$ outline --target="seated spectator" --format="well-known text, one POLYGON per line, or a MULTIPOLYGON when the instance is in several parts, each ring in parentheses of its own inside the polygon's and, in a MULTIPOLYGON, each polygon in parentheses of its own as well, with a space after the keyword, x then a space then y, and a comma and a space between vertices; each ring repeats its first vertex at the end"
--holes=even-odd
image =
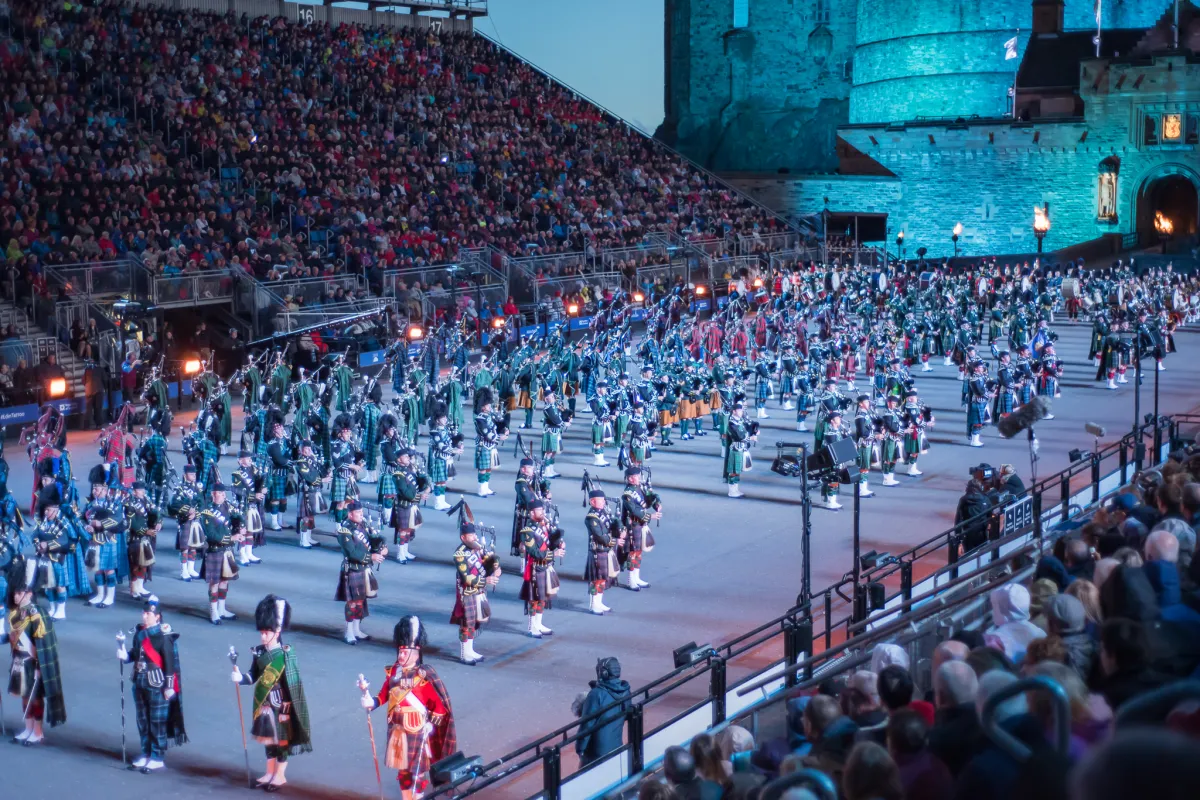
POLYGON ((1081 578, 1092 579, 1095 561, 1092 557, 1091 550, 1087 542, 1078 537, 1072 537, 1067 540, 1065 551, 1065 565, 1071 581, 1081 578))
POLYGON ((865 729, 880 729, 886 723, 887 714, 880 706, 878 690, 878 677, 875 673, 863 670, 851 675, 846 686, 839 695, 842 712, 856 723, 861 732, 865 729))
POLYGON ((1066 665, 1068 657, 1068 652, 1062 640, 1059 636, 1051 634, 1031 642, 1026 652, 1026 657, 1022 665, 1021 673, 1027 676, 1031 674, 1033 665, 1046 661, 1050 661, 1066 665))
POLYGON ((813 742, 812 750, 803 762, 806 767, 818 769, 830 776, 836 785, 840 786, 842 773, 848 755, 853 745, 858 729, 851 719, 842 714, 837 700, 819 694, 811 700, 805 710, 804 720, 806 737, 813 742))
POLYGON ((946 764, 952 775, 957 775, 977 750, 981 733, 975 707, 975 697, 978 687, 978 679, 974 670, 964 661, 952 661, 944 664, 934 673, 933 678, 936 711, 934 725, 929 729, 928 742, 930 751, 946 764))
POLYGON ((1191 524, 1191 516, 1184 511, 1184 496, 1187 486, 1185 474, 1178 474, 1163 484, 1154 494, 1161 517, 1149 532, 1166 531, 1174 535, 1178 541, 1180 551, 1189 554, 1186 560, 1190 563, 1190 554, 1194 553, 1196 544, 1196 533, 1191 524))
POLYGON ((1043 631, 1049 632, 1045 615, 1045 603, 1059 593, 1059 586, 1054 580, 1047 578, 1041 578, 1034 581, 1030 587, 1030 604, 1031 622, 1043 631))
POLYGON ((671 786, 655 778, 646 778, 639 783, 637 796, 638 800, 679 800, 679 796, 671 786))
POLYGON ((946 764, 928 748, 928 727, 919 714, 910 710, 903 710, 891 716, 888 722, 886 739, 888 752, 897 765, 906 800, 947 800, 953 795, 953 778, 946 764))
POLYGON ((1156 689, 1171 679, 1152 667, 1150 656, 1150 643, 1142 623, 1131 619, 1118 617, 1106 620, 1101 629, 1099 660, 1101 672, 1094 684, 1095 688, 1102 693, 1111 708, 1116 711, 1129 700, 1156 689))
POLYGON ((993 626, 985 632, 985 639, 991 647, 995 647, 1005 654, 1015 665, 1019 665, 1024 657, 1026 647, 1031 640, 1045 636, 1043 631, 1029 621, 1030 596, 1028 590, 1020 584, 1009 584, 993 590, 990 595, 993 626))
MULTIPOLYGON (((1060 686, 1066 694, 1070 705, 1071 730, 1068 754, 1072 762, 1078 761, 1089 748, 1108 737, 1113 721, 1112 710, 1102 696, 1090 694, 1084 682, 1073 669, 1063 664, 1047 661, 1033 667, 1027 674, 1049 678, 1060 686)), ((1054 701, 1046 691, 1028 691, 1025 696, 1031 714, 1041 721, 1047 740, 1051 740, 1054 734, 1054 701)))
MULTIPOLYGON (((981 748, 969 761, 958 776, 955 797, 964 800, 1006 800, 1016 796, 1015 791, 1021 772, 1021 766, 1008 751, 985 738, 981 748)), ((1039 721, 1029 715, 1024 695, 1017 695, 1001 702, 995 708, 993 716, 997 725, 1028 747, 1044 749, 1046 745, 1039 721)), ((1015 676, 1007 672, 993 671, 981 676, 976 696, 976 713, 981 717, 985 706, 991 697, 1017 680, 1015 676)))
POLYGON ((663 772, 668 782, 674 789, 679 800, 720 800, 723 792, 720 784, 703 778, 697 774, 696 766, 692 757, 688 751, 678 745, 666 748, 663 759, 663 772))
POLYGON ((873 742, 861 742, 854 747, 849 756, 841 785, 842 793, 847 800, 906 800, 899 770, 886 749, 880 745, 873 742))
POLYGON ((1076 671, 1082 681, 1089 681, 1093 674, 1097 653, 1097 645, 1095 639, 1088 633, 1086 612, 1082 603, 1076 598, 1068 594, 1062 594, 1052 598, 1047 606, 1046 613, 1049 633, 1059 638, 1067 654, 1066 664, 1076 671))
POLYGON ((1143 569, 1155 593, 1160 619, 1185 626, 1191 636, 1200 639, 1200 612, 1184 603, 1180 586, 1180 575, 1178 563, 1181 546, 1181 542, 1176 533, 1162 528, 1156 528, 1147 538, 1145 545, 1146 562, 1143 569))
POLYGON ((723 785, 731 773, 731 769, 727 769, 722 761, 720 752, 713 736, 707 733, 702 733, 694 736, 689 745, 689 751, 695 764, 697 775, 702 778, 723 785))
POLYGON ((737 771, 734 762, 740 755, 742 764, 749 764, 749 756, 755 748, 754 736, 746 729, 737 725, 729 725, 720 731, 715 738, 717 748, 727 776, 737 771))
POLYGON ((1098 629, 1102 619, 1100 607, 1100 594, 1096 584, 1089 580, 1081 579, 1071 583, 1064 593, 1078 599, 1084 607, 1088 632, 1094 639, 1098 638, 1098 629))

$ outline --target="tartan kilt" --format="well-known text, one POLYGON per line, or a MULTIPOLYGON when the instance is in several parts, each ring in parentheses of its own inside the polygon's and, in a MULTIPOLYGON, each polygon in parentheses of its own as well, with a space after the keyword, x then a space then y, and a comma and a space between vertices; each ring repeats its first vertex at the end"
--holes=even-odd
POLYGON ((760 380, 756 382, 756 400, 763 401, 768 399, 770 392, 770 383, 766 380, 760 380))
POLYGON ((535 602, 544 603, 546 609, 552 608, 552 601, 559 591, 560 583, 557 573, 552 566, 534 566, 531 571, 531 576, 523 582, 519 597, 528 604, 535 602))
POLYGON ((561 451, 561 431, 545 429, 542 435, 542 442, 541 444, 543 452, 557 452, 561 451))
POLYGON ((585 566, 583 577, 586 582, 591 583, 606 580, 608 588, 616 584, 620 572, 620 568, 615 551, 611 548, 589 553, 585 566))
POLYGON ((287 481, 288 475, 286 469, 272 469, 268 478, 268 490, 267 499, 271 501, 281 501, 286 499, 287 489, 287 481))
POLYGON ((981 426, 985 424, 987 406, 986 401, 982 402, 973 401, 968 404, 967 420, 968 430, 973 426, 981 426))
POLYGON ((414 530, 421 525, 423 521, 419 506, 415 503, 405 506, 398 504, 393 507, 390 522, 393 528, 399 529, 414 530))
POLYGON ((632 444, 630 448, 630 456, 633 461, 639 463, 643 463, 649 455, 649 448, 644 445, 632 444))
POLYGON ((628 543, 628 548, 629 552, 648 552, 652 551, 655 545, 655 540, 652 532, 648 524, 644 525, 635 523, 630 529, 628 543))
POLYGON ((206 551, 200 568, 201 576, 207 583, 214 584, 219 582, 237 580, 239 571, 237 563, 233 556, 232 550, 228 548, 221 548, 206 551), (222 577, 225 572, 229 573, 229 577, 222 577))
POLYGON ((679 410, 678 415, 680 419, 692 419, 697 416, 696 407, 696 403, 688 400, 681 400, 679 404, 679 410))
POLYGON ((1015 403, 1015 396, 1011 393, 1000 391, 995 398, 994 415, 997 419, 1001 416, 1009 414, 1013 412, 1015 403))
POLYGON ((331 502, 335 504, 346 500, 348 496, 349 478, 339 471, 335 471, 332 478, 331 489, 331 502))
POLYGON ((884 463, 894 463, 898 460, 899 452, 899 443, 894 439, 889 437, 883 439, 880 445, 880 460, 884 463))
POLYGON ((377 492, 378 502, 384 503, 385 499, 391 498, 394 499, 397 494, 396 484, 393 472, 385 466, 380 472, 380 476, 377 486, 377 492))
POLYGON ((709 394, 708 404, 712 412, 719 410, 722 406, 722 398, 720 392, 714 389, 709 394))
POLYGON ((920 455, 921 443, 921 434, 918 432, 906 434, 904 438, 904 451, 907 459, 912 460, 916 458, 920 455))
POLYGON ((335 596, 337 601, 357 601, 371 599, 378 595, 378 582, 372 570, 368 569, 355 571, 344 570, 340 572, 338 585, 335 596))
POLYGON ((727 479, 740 476, 743 470, 745 452, 730 446, 726 448, 726 454, 723 466, 723 478, 727 479))
POLYGON ((1018 392, 1019 402, 1022 405, 1031 402, 1033 394, 1033 387, 1031 382, 1027 381, 1021 386, 1018 392))
POLYGON ((475 450, 474 465, 477 471, 488 471, 492 469, 495 455, 495 448, 477 445, 475 450))
POLYGON ((464 595, 460 589, 457 593, 455 605, 450 618, 450 623, 474 631, 479 629, 483 623, 490 619, 490 603, 484 590, 471 595, 464 595))
POLYGON ((527 409, 532 407, 532 402, 531 397, 528 391, 521 390, 518 395, 516 402, 516 406, 520 408, 527 409))
POLYGON ((430 457, 427 461, 427 465, 430 481, 435 484, 440 483, 446 483, 449 479, 449 465, 446 459, 436 457, 430 457))
POLYGON ((594 419, 591 427, 592 445, 601 445, 605 442, 604 435, 604 424, 594 419))
POLYGON ((782 394, 790 395, 795 393, 795 385, 794 376, 785 372, 781 377, 780 388, 781 395, 782 394))
POLYGON ((115 537, 102 544, 96 545, 92 545, 96 553, 96 564, 95 569, 101 572, 116 571, 119 563, 119 549, 115 537))
POLYGON ((871 444, 863 445, 860 444, 857 448, 856 464, 861 471, 869 470, 872 461, 873 451, 873 447, 871 444))

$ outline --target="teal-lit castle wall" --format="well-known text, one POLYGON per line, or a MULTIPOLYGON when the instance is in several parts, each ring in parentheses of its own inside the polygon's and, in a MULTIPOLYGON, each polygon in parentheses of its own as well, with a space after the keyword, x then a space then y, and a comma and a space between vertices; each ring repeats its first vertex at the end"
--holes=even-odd
POLYGON ((1104 5, 1104 58, 1092 59, 1093 0, 866 0, 667 0, 667 119, 658 135, 783 213, 802 217, 820 213, 885 215, 890 238, 903 229, 910 256, 922 245, 935 257, 951 253, 950 229, 962 222, 961 252, 1029 252, 1037 248, 1031 227, 1034 204, 1048 203, 1052 228, 1045 245, 1056 248, 1114 233, 1152 230, 1155 199, 1180 194, 1178 182, 1200 185, 1194 132, 1200 121, 1200 18, 1190 28, 1186 14, 1178 54, 1167 40, 1173 3, 1162 0, 1105 0, 1104 5), (1017 90, 1018 120, 1012 120, 1012 93, 1018 65, 1034 88, 1017 90), (1042 65, 1061 56, 1076 87, 1038 89, 1063 78, 1063 64, 1042 65), (1179 139, 1163 139, 1164 115, 1181 123, 1179 139), (1005 41, 1017 37, 1017 59, 1005 59, 1005 41), (1036 16, 1042 34, 1032 36, 1036 16))

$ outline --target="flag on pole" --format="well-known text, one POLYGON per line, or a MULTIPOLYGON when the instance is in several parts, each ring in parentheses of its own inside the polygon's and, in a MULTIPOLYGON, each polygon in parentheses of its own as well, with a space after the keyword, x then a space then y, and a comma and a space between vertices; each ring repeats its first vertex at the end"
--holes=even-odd
POLYGON ((1014 36, 1004 43, 1005 53, 1005 60, 1010 60, 1018 57, 1017 46, 1018 38, 1014 36))

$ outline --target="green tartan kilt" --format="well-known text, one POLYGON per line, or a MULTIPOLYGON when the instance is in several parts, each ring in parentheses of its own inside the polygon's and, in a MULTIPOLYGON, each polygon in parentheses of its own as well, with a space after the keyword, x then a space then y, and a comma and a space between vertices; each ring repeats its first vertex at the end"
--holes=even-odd
POLYGON ((286 499, 287 480, 288 476, 286 469, 272 469, 268 481, 268 494, 267 499, 271 501, 281 501, 286 499))
POLYGON ((600 445, 604 443, 604 428, 603 424, 597 421, 593 421, 591 428, 592 442, 593 445, 600 445))
POLYGON ((869 445, 860 445, 857 450, 856 464, 860 470, 867 470, 870 468, 873 448, 869 445))
POLYGON ((615 441, 619 443, 623 442, 630 423, 630 417, 627 415, 617 415, 614 425, 615 441))
POLYGON ((723 478, 727 479, 740 476, 743 468, 745 453, 732 447, 728 447, 724 463, 723 478))
POLYGON ((542 452, 553 452, 558 453, 561 449, 561 432, 547 429, 543 431, 542 440, 542 452))
POLYGON ((728 423, 729 417, 728 413, 722 411, 718 413, 717 421, 718 419, 718 431, 723 435, 728 432, 728 423))
POLYGON ((429 477, 432 483, 444 483, 448 481, 448 464, 446 460, 438 457, 429 457, 427 461, 429 477))
POLYGON ((904 450, 906 459, 913 459, 920 455, 920 435, 906 434, 904 440, 904 450))
POLYGON ((386 498, 396 498, 397 490, 394 475, 390 468, 385 467, 381 470, 377 490, 378 501, 382 504, 386 498))
POLYGON ((346 501, 349 482, 347 478, 335 471, 333 475, 331 487, 331 503, 337 503, 346 501))
POLYGON ((631 453, 631 458, 640 464, 646 460, 648 453, 648 448, 641 445, 632 445, 630 449, 631 453))
POLYGON ((899 447, 897 442, 890 438, 886 438, 880 443, 881 462, 885 464, 890 463, 894 463, 898 460, 899 452, 899 447))
POLYGON ((484 447, 476 446, 475 453, 474 464, 477 471, 487 471, 493 469, 492 460, 493 449, 484 447))

